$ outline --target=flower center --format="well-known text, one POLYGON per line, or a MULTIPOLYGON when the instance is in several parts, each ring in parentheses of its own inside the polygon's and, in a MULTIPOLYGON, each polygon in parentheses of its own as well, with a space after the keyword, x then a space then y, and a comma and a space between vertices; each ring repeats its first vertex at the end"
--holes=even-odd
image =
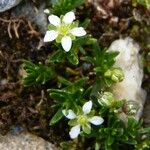
POLYGON ((68 34, 70 30, 70 26, 66 25, 62 25, 58 28, 59 34, 64 35, 64 36, 68 34))
POLYGON ((88 121, 86 116, 79 116, 78 121, 78 122, 80 125, 84 125, 87 124, 88 121))

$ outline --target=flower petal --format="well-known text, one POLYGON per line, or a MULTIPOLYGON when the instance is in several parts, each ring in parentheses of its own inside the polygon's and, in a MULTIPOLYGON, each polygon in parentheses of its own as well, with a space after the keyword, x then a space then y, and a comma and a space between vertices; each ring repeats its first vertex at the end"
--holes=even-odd
POLYGON ((83 105, 82 109, 85 115, 86 114, 90 113, 90 112, 92 108, 92 101, 89 101, 87 102, 83 105))
POLYGON ((63 22, 67 24, 71 24, 75 18, 75 16, 74 12, 71 11, 71 12, 66 13, 64 17, 63 18, 63 22))
POLYGON ((64 36, 61 40, 61 42, 63 49, 67 52, 71 49, 72 43, 72 41, 70 37, 68 36, 64 36))
POLYGON ((78 37, 86 35, 86 32, 83 27, 76 27, 74 28, 70 31, 72 35, 73 34, 74 36, 78 36, 78 37))
POLYGON ((103 118, 98 116, 95 116, 89 119, 91 120, 88 121, 91 121, 89 122, 95 125, 99 125, 103 123, 104 121, 104 119, 103 118))
POLYGON ((71 119, 77 118, 76 117, 76 115, 70 108, 67 112, 67 110, 63 110, 62 112, 66 118, 71 119))
POLYGON ((49 14, 50 12, 50 10, 48 9, 46 9, 45 8, 44 13, 49 14))
POLYGON ((49 30, 51 31, 47 31, 44 38, 44 42, 48 42, 52 41, 56 39, 58 35, 58 32, 57 32, 53 30, 49 30))
POLYGON ((72 139, 77 138, 80 133, 80 125, 75 125, 77 126, 72 127, 69 133, 69 134, 71 138, 72 139))
POLYGON ((48 18, 50 23, 55 26, 59 26, 61 22, 59 17, 55 15, 50 15, 48 18))

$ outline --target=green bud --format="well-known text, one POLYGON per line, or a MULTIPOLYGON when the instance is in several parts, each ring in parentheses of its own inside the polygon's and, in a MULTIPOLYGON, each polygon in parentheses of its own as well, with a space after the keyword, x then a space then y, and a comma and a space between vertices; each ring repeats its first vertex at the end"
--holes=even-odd
POLYGON ((122 70, 122 69, 117 68, 119 69, 116 68, 112 70, 112 74, 111 79, 115 82, 121 82, 124 78, 124 74, 122 70))
POLYGON ((112 73, 111 70, 107 70, 104 74, 105 77, 111 77, 112 73))
POLYGON ((136 101, 130 100, 128 101, 126 101, 124 105, 124 108, 122 108, 126 111, 124 112, 128 115, 132 115, 130 116, 135 115, 136 115, 139 109, 140 108, 138 103, 136 101))
POLYGON ((114 101, 114 97, 112 93, 110 92, 104 92, 103 94, 98 101, 102 106, 111 106, 114 101))
POLYGON ((117 76, 113 75, 112 74, 111 78, 113 81, 117 83, 118 81, 119 83, 119 80, 117 76))

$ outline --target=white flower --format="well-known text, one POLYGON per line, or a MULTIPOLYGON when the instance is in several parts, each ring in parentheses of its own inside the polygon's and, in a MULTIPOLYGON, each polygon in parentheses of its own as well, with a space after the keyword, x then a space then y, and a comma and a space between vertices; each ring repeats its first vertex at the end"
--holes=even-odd
POLYGON ((81 114, 78 115, 74 113, 71 109, 69 110, 64 110, 62 111, 66 118, 70 119, 69 124, 69 125, 73 126, 70 131, 69 134, 72 139, 77 138, 81 131, 81 127, 83 131, 84 132, 88 134, 90 134, 91 130, 91 126, 90 123, 94 125, 101 125, 104 121, 104 119, 102 117, 98 116, 93 116, 90 114, 92 107, 92 101, 89 101, 87 102, 83 105, 81 114))
POLYGON ((49 9, 45 9, 44 12, 45 14, 49 14, 50 13, 49 9))
POLYGON ((54 15, 50 15, 48 18, 50 23, 49 28, 49 29, 46 33, 44 38, 44 42, 50 42, 54 40, 56 40, 56 42, 61 43, 62 46, 65 51, 67 52, 71 49, 72 45, 72 40, 76 39, 74 38, 76 37, 80 37, 86 35, 86 32, 83 27, 78 27, 78 23, 77 22, 73 22, 75 19, 75 15, 73 11, 66 13, 64 16, 59 18, 58 16, 54 15))

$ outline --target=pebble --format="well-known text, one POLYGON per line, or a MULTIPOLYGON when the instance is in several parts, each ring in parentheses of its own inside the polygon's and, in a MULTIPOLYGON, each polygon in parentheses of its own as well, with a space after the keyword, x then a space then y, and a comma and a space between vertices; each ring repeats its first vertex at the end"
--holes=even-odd
POLYGON ((0 0, 0 12, 3 12, 12 8, 13 7, 14 7, 19 4, 22 0, 0 0))
POLYGON ((17 135, 14 135, 10 133, 4 136, 0 135, 0 150, 58 150, 58 148, 57 148, 52 144, 46 141, 41 138, 31 134, 27 132, 23 132, 17 135))

